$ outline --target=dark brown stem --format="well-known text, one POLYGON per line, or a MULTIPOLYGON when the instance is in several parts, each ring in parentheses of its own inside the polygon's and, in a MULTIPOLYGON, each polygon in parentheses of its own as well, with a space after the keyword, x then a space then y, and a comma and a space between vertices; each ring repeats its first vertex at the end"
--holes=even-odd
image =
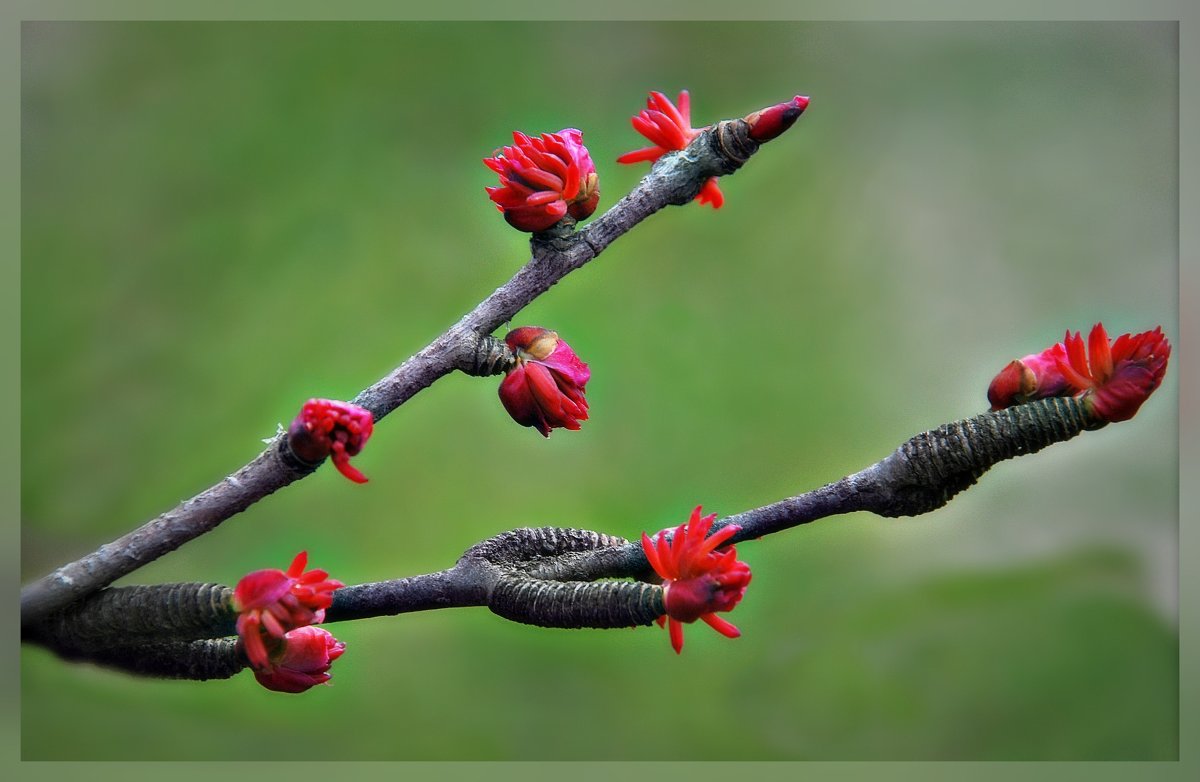
POLYGON ((197 680, 228 679, 249 665, 236 637, 192 641, 151 642, 131 645, 81 648, 65 646, 54 647, 54 651, 61 657, 68 660, 89 662, 147 677, 197 680))
MULTIPOLYGON (((457 369, 472 374, 500 369, 503 359, 480 359, 495 352, 490 334, 573 270, 596 258, 608 245, 650 215, 668 205, 689 203, 708 178, 735 172, 759 146, 748 135, 748 125, 741 119, 720 122, 697 136, 686 150, 663 156, 632 192, 578 233, 569 219, 531 239, 532 258, 510 279, 433 342, 354 398, 353 403, 371 411, 377 421, 443 376, 457 369)), ((205 533, 267 495, 311 473, 315 466, 295 459, 286 447, 286 438, 278 435, 262 454, 229 478, 124 536, 26 586, 21 593, 22 628, 36 622, 205 533)))
POLYGON ((187 640, 233 635, 236 615, 232 605, 233 589, 217 584, 178 583, 146 586, 118 587, 102 590, 67 608, 51 614, 38 623, 23 628, 23 637, 50 647, 95 647, 127 645, 151 641, 187 640))

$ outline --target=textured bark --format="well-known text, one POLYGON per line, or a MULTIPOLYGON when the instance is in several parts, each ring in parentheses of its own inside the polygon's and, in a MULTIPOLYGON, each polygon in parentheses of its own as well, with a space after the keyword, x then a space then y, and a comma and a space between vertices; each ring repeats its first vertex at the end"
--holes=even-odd
POLYGON ((23 637, 51 647, 114 646, 153 641, 188 640, 233 635, 236 616, 232 605, 233 589, 217 584, 178 583, 157 585, 109 588, 93 594, 82 601, 23 629, 23 637))
POLYGON ((58 647, 53 650, 66 660, 89 662, 146 677, 197 680, 228 679, 249 665, 235 637, 194 641, 152 642, 143 644, 94 648, 58 647))

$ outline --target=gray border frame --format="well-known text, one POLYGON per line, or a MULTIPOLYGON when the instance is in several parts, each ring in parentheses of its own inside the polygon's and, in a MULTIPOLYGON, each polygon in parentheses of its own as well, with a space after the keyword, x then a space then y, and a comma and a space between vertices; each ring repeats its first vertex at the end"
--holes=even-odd
MULTIPOLYGON (((1180 85, 1179 310, 1178 360, 1171 364, 1180 374, 1180 757, 1177 762, 975 762, 551 763, 405 763, 337 764, 339 774, 393 779, 398 773, 419 779, 488 774, 489 778, 610 780, 615 774, 694 779, 737 777, 790 780, 802 775, 824 779, 905 778, 928 780, 1074 779, 1103 780, 1200 778, 1200 756, 1195 743, 1200 714, 1200 602, 1200 544, 1195 521, 1200 518, 1200 488, 1193 479, 1200 467, 1200 439, 1197 435, 1197 379, 1195 341, 1198 332, 1196 259, 1200 254, 1200 164, 1200 7, 1186 0, 1014 0, 1004 3, 952 0, 807 0, 800 2, 764 0, 670 2, 661 0, 615 0, 576 11, 541 0, 466 0, 415 7, 385 0, 345 0, 337 5, 319 0, 178 0, 168 3, 139 0, 17 0, 0 9, 6 67, 0 74, 0 99, 4 108, 0 168, 6 175, 1 223, 8 248, 0 274, 0 311, 4 324, 0 345, 6 366, 16 367, 0 380, 0 402, 8 411, 19 410, 20 256, 20 22, 28 20, 434 20, 445 21, 539 19, 624 21, 629 20, 797 20, 820 21, 916 20, 935 21, 1161 20, 1179 22, 1180 85)), ((0 684, 4 705, 3 767, 30 779, 60 778, 73 772, 63 762, 20 763, 18 677, 9 675, 0 684)), ((9 523, 0 531, 6 578, 11 584, 9 644, 2 660, 18 663, 19 629, 16 608, 20 526, 9 523)), ((19 441, 10 438, 0 457, 5 518, 19 520, 19 441)), ((106 763, 101 775, 95 765, 83 772, 90 776, 180 775, 180 763, 106 763)), ((189 763, 185 773, 200 776, 262 770, 245 763, 189 763)), ((301 772, 300 764, 271 764, 271 775, 301 772)))

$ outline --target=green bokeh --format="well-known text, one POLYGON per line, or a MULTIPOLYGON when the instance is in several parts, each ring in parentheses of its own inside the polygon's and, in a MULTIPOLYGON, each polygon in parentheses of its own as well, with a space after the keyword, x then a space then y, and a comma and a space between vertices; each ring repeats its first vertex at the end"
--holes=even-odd
MULTIPOLYGON (((451 375, 387 418, 356 463, 372 480, 356 487, 327 467, 125 581, 233 581, 254 568, 285 565, 298 549, 348 583, 441 570, 475 541, 520 525, 562 524, 631 536, 681 522, 694 505, 729 514, 818 486, 877 460, 914 432, 983 410, 985 385, 1004 363, 1102 319, 1116 334, 1158 325, 1177 336, 1177 38, 1172 24, 32 24, 24 35, 22 215, 22 578, 28 580, 115 537, 240 467, 308 396, 350 397, 420 348, 516 270, 529 250, 485 199, 492 175, 479 161, 518 130, 541 132, 579 126, 598 166, 605 209, 645 171, 612 162, 642 141, 627 124, 649 89, 690 89, 697 124, 806 94, 814 101, 798 125, 723 184, 725 208, 676 207, 652 218, 520 314, 520 322, 556 328, 592 366, 590 422, 545 440, 507 420, 490 381, 451 375)), ((147 681, 22 650, 22 756, 69 759, 1164 759, 1177 757, 1177 386, 1173 374, 1134 420, 999 467, 944 510, 897 522, 855 513, 740 547, 756 578, 734 619, 744 636, 733 642, 695 625, 677 658, 660 630, 554 631, 509 624, 479 608, 331 625, 350 650, 335 666, 335 685, 295 697, 262 691, 247 675, 212 683, 147 681)))

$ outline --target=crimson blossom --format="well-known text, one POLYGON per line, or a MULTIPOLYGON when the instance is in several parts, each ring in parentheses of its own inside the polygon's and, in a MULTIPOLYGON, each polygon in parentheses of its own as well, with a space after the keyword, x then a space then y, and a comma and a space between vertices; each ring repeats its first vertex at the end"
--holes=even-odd
POLYGON ((1059 362, 1068 358, 1063 343, 1059 342, 1039 353, 1011 361, 990 383, 987 394, 993 411, 1039 399, 1071 393, 1070 385, 1059 368, 1059 362))
POLYGON ((547 438, 553 428, 580 429, 580 421, 588 419, 588 406, 585 396, 585 387, 590 377, 590 369, 555 332, 538 327, 527 326, 511 330, 504 340, 517 359, 499 386, 499 396, 505 408, 518 424, 536 428, 547 438))
MULTIPOLYGON (((663 578, 664 600, 671 644, 678 655, 683 647, 683 624, 700 619, 725 637, 734 638, 741 636, 737 627, 717 616, 716 612, 730 612, 742 598, 752 576, 748 564, 736 559, 736 549, 731 545, 719 553, 715 550, 742 528, 730 523, 708 537, 709 530, 717 514, 701 517, 701 506, 696 506, 687 522, 672 530, 663 530, 652 538, 643 533, 641 540, 643 551, 652 568, 663 578)), ((665 620, 661 616, 657 621, 661 626, 665 620)))
POLYGON ((1081 333, 1071 335, 1069 331, 1065 338, 1066 359, 1059 360, 1059 369, 1075 389, 1084 393, 1084 402, 1096 417, 1107 422, 1118 422, 1132 418, 1144 402, 1159 386, 1165 374, 1171 348, 1160 327, 1137 335, 1123 334, 1111 343, 1102 323, 1097 323, 1088 336, 1086 351, 1081 333))
POLYGON ((251 665, 256 670, 267 668, 287 633, 298 628, 322 622, 327 608, 332 604, 333 592, 343 586, 342 582, 328 578, 327 570, 315 569, 306 572, 307 552, 303 551, 296 556, 287 570, 265 569, 249 573, 238 582, 234 592, 233 605, 238 614, 236 627, 251 665))
MULTIPOLYGON (((647 107, 631 119, 631 124, 639 133, 652 142, 653 146, 639 149, 626 153, 617 158, 618 163, 627 164, 656 161, 666 153, 685 149, 705 128, 696 129, 691 127, 690 108, 690 95, 686 89, 679 93, 676 105, 661 92, 651 91, 647 100, 647 107)), ((716 210, 723 205, 724 197, 718 186, 716 177, 711 177, 705 182, 696 198, 700 204, 709 204, 716 210)))
POLYGON ((345 645, 324 629, 312 626, 304 626, 288 632, 284 637, 279 647, 264 667, 254 669, 255 679, 266 689, 290 693, 302 693, 314 686, 326 683, 331 679, 330 668, 333 662, 345 652, 345 645))
POLYGON ((317 463, 329 456, 340 473, 352 481, 360 484, 368 481, 367 477, 348 461, 360 452, 373 432, 373 416, 370 411, 347 402, 325 399, 310 399, 303 406, 301 411, 291 424, 288 434, 288 443, 294 453, 306 462, 317 463))
POLYGON ((514 131, 514 145, 504 147, 491 157, 483 160, 484 164, 499 175, 500 186, 485 188, 490 198, 497 206, 509 224, 521 231, 534 232, 547 230, 568 214, 578 220, 586 218, 594 212, 599 200, 598 176, 589 153, 582 141, 582 132, 571 127, 557 132, 534 137, 514 131))
POLYGON ((1086 345, 1080 333, 1067 332, 1064 340, 1039 353, 1011 362, 990 382, 988 395, 993 411, 1051 396, 1081 396, 1093 417, 1106 422, 1119 422, 1133 417, 1144 402, 1159 386, 1165 374, 1171 348, 1160 327, 1136 335, 1124 334, 1111 343, 1102 323, 1097 323, 1090 332, 1086 345))

